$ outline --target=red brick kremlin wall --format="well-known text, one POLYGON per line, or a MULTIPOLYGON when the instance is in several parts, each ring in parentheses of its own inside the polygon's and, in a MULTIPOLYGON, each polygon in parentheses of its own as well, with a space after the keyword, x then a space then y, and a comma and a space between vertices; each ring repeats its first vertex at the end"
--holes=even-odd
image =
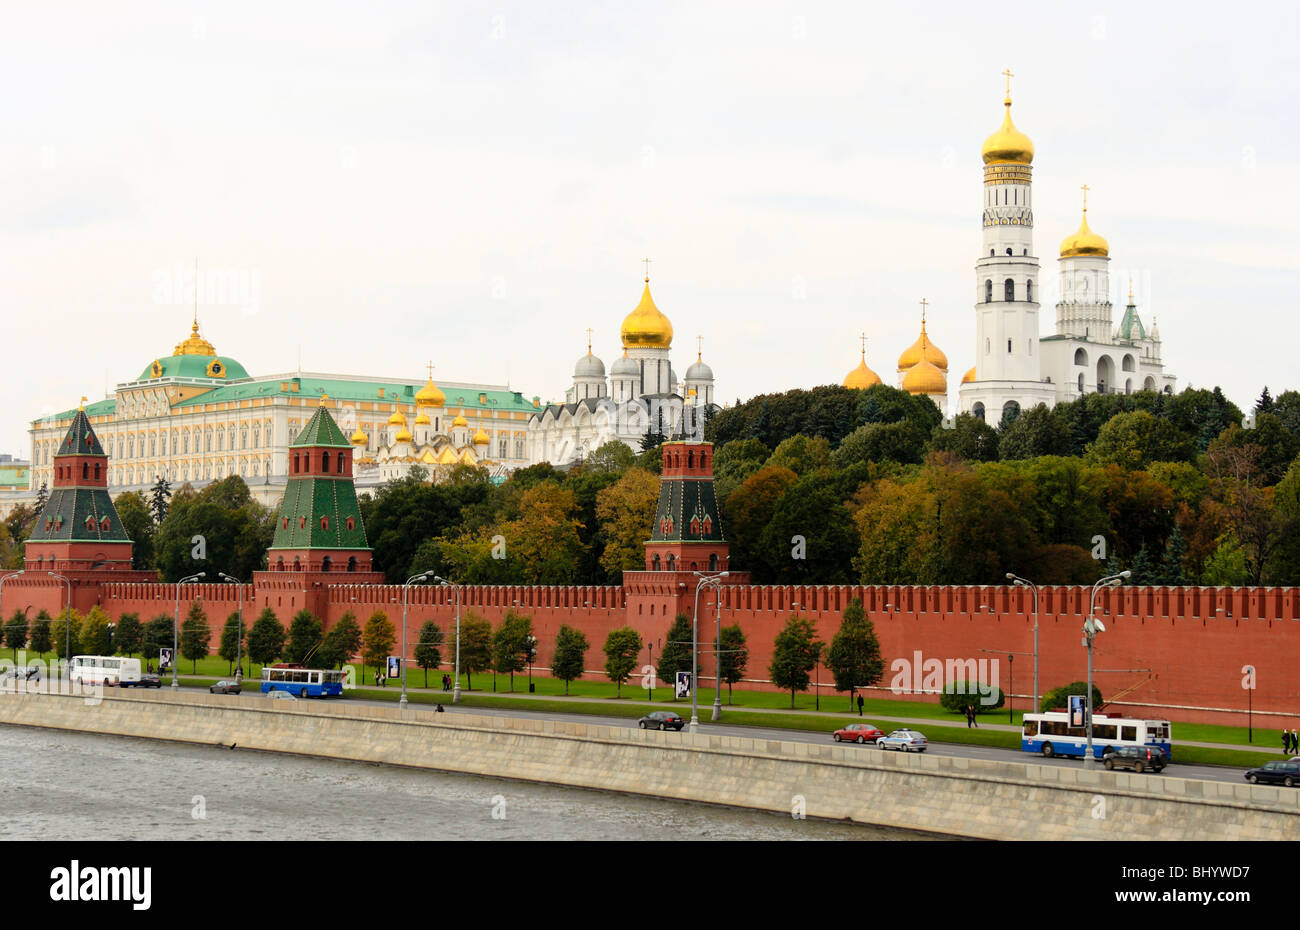
MULTIPOLYGON (((1300 588, 1178 588, 1128 587, 1098 592, 1098 611, 1108 629, 1096 639, 1095 677, 1106 698, 1133 687, 1111 710, 1197 722, 1245 724, 1248 702, 1241 667, 1255 666, 1254 724, 1261 729, 1300 725, 1300 588)), ((740 624, 749 639, 749 687, 765 687, 773 640, 786 619, 796 611, 814 620, 821 638, 829 643, 851 598, 860 596, 876 628, 887 670, 876 694, 890 698, 894 659, 999 660, 999 686, 1017 695, 1016 707, 1027 708, 1032 690, 1034 605, 1029 591, 1013 587, 778 586, 724 585, 719 593, 723 625, 740 624), (1008 679, 1007 653, 1015 653, 1012 679, 1008 679)), ((558 626, 567 623, 585 631, 589 642, 587 678, 601 677, 604 640, 610 631, 628 623, 660 652, 675 612, 692 610, 694 579, 689 573, 628 572, 624 587, 465 587, 461 605, 496 623, 511 608, 531 616, 539 644, 538 668, 546 671, 558 626)), ((245 617, 250 624, 262 606, 271 606, 286 625, 296 611, 310 605, 330 628, 349 609, 363 623, 375 609, 384 609, 396 625, 402 620, 401 585, 325 585, 314 575, 244 586, 245 617)), ((1043 691, 1087 676, 1080 627, 1088 609, 1089 587, 1040 588, 1040 687, 1043 691)), ((73 605, 84 611, 97 602, 113 617, 136 611, 143 620, 174 610, 175 585, 85 580, 73 587, 73 605)), ((0 609, 5 617, 20 608, 61 610, 67 588, 55 579, 30 575, 6 582, 0 609)), ((424 621, 432 619, 448 634, 454 626, 454 597, 449 588, 423 585, 410 588, 407 624, 408 651, 424 621)), ((238 606, 236 586, 196 584, 181 589, 182 618, 191 599, 201 598, 212 625, 214 649, 224 620, 238 606)), ((701 641, 712 639, 715 596, 707 591, 700 597, 701 641)), ((710 684, 712 658, 701 656, 701 684, 710 684)), ((833 695, 824 668, 822 695, 833 703, 846 697, 833 695)))

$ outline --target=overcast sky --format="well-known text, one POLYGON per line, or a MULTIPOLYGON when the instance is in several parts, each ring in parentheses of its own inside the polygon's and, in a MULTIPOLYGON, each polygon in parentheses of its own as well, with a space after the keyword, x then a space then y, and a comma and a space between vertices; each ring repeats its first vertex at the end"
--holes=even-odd
POLYGON ((432 358, 436 380, 505 383, 544 400, 561 397, 591 326, 595 352, 609 364, 619 353, 619 323, 640 299, 643 256, 650 256, 653 296, 675 326, 674 367, 684 373, 700 335, 722 400, 839 381, 858 361, 858 332, 868 333, 868 363, 892 384, 897 357, 917 336, 921 298, 929 300, 929 333, 951 360, 950 392, 974 361, 974 263, 980 251, 981 143, 1002 120, 1003 68, 1012 68, 1015 124, 1034 141, 1035 248, 1043 264, 1042 335, 1054 332, 1058 242, 1078 226, 1081 183, 1089 184, 1089 223, 1109 240, 1117 301, 1133 273, 1142 319, 1158 316, 1166 364, 1183 386, 1220 384, 1243 407, 1268 387, 1300 387, 1295 358, 1300 282, 1297 11, 1278 5, 1124 5, 800 3, 432 3, 126 2, 11 5, 0 28, 0 284, 5 362, 0 451, 29 454, 28 422, 131 379, 188 334, 195 257, 201 274, 243 284, 243 293, 200 295, 202 334, 257 376, 303 370, 420 379, 432 358))

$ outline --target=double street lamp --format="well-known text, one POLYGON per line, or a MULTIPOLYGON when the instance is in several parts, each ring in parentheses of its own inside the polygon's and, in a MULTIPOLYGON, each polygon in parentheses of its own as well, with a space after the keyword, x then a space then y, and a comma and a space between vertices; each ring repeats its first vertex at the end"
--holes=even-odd
POLYGON ((1038 586, 1030 581, 1012 573, 1008 572, 1005 577, 1015 586, 1028 588, 1032 592, 1034 611, 1034 667, 1033 700, 1032 713, 1038 713, 1040 709, 1039 704, 1039 622, 1038 599, 1038 586))
POLYGON ((461 699, 460 678, 460 651, 461 637, 460 633, 461 597, 461 585, 435 575, 432 580, 437 584, 453 588, 455 593, 455 614, 456 636, 454 680, 452 703, 459 704, 461 699))
POLYGON ((436 577, 431 570, 411 576, 403 586, 402 639, 401 654, 401 667, 402 689, 399 701, 399 706, 404 709, 408 703, 407 692, 407 650, 406 646, 407 608, 409 597, 409 588, 413 585, 425 580, 436 577))
POLYGON ((64 582, 67 587, 67 605, 65 611, 65 626, 66 630, 65 651, 65 661, 71 662, 70 647, 71 602, 71 591, 69 579, 53 571, 48 571, 47 574, 64 582))
MULTIPOLYGON (((702 589, 709 586, 717 586, 729 573, 724 571, 716 574, 707 576, 699 572, 694 573, 698 580, 696 588, 692 622, 693 628, 692 672, 691 682, 692 714, 689 726, 690 732, 698 733, 698 611, 699 597, 702 589)), ((714 720, 720 719, 720 688, 715 688, 714 720)), ((720 609, 718 609, 718 620, 719 650, 720 648, 720 609)))
POLYGON ((171 688, 175 690, 179 689, 178 676, 179 657, 178 646, 179 616, 179 595, 181 586, 205 577, 204 571, 193 575, 185 577, 176 582, 176 595, 173 634, 172 673, 171 688))
POLYGON ((242 641, 243 637, 242 624, 242 606, 243 584, 236 579, 223 572, 217 572, 220 578, 229 583, 238 585, 238 627, 236 673, 236 678, 242 678, 242 641))
POLYGON ((1082 644, 1087 648, 1088 666, 1087 691, 1085 700, 1086 714, 1086 730, 1087 742, 1084 763, 1085 770, 1095 768, 1095 760, 1093 752, 1093 644, 1096 634, 1105 631, 1105 627, 1095 616, 1095 602, 1098 591, 1104 587, 1117 587, 1132 574, 1127 570, 1117 574, 1105 577, 1097 581, 1092 587, 1089 614, 1083 626, 1084 637, 1082 644))

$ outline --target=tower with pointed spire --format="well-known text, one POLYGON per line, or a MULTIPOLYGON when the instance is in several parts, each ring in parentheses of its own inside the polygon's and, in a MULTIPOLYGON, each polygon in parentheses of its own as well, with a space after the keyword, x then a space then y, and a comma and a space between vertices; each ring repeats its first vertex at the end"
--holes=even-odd
POLYGON ((328 398, 323 396, 319 407, 290 446, 290 472, 283 498, 277 512, 273 540, 268 552, 268 572, 331 576, 322 583, 364 583, 383 576, 371 572, 372 560, 354 486, 351 442, 344 436, 327 408, 328 398))

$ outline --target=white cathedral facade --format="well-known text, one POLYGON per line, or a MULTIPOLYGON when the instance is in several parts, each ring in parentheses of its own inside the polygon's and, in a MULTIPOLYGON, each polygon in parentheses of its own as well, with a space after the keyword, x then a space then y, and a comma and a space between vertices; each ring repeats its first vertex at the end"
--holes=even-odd
POLYGON ((653 302, 647 275, 640 303, 621 323, 622 355, 607 370, 602 360, 592 353, 589 341, 587 354, 577 360, 564 404, 548 404, 530 418, 527 430, 529 462, 564 466, 576 463, 609 441, 619 441, 639 453, 643 437, 650 433, 702 438, 706 411, 717 409, 713 371, 702 359, 701 350, 680 382, 670 360, 673 332, 672 324, 653 302))
POLYGON ((1056 306, 1056 335, 1039 337, 1040 268, 1033 247, 1032 175, 1033 143, 1011 123, 1009 90, 1002 127, 983 143, 984 193, 982 250, 976 265, 976 359, 959 388, 960 409, 996 425, 1005 417, 1037 405, 1071 401, 1087 393, 1130 393, 1144 389, 1172 393, 1177 379, 1163 369, 1160 335, 1153 321, 1149 331, 1140 319, 1130 291, 1128 305, 1118 327, 1113 323, 1109 270, 1109 244, 1088 227, 1086 193, 1080 229, 1063 240, 1059 253, 1059 301, 1056 306))

